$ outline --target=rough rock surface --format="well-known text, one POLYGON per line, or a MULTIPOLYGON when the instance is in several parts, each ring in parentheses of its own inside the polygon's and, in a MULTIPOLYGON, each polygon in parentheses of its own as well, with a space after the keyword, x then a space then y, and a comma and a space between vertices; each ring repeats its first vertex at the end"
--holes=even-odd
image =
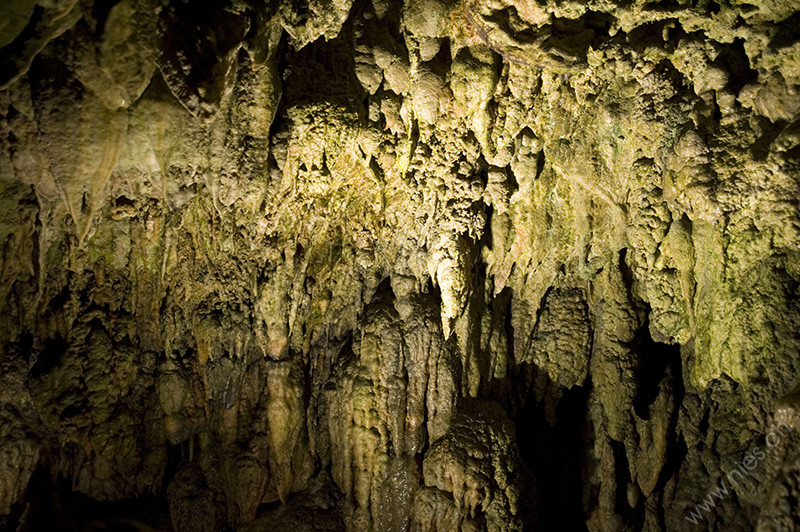
POLYGON ((141 530, 549 530, 792 530, 800 527, 800 416, 796 390, 800 356, 800 7, 794 0, 634 0, 627 2, 555 0, 316 0, 260 2, 249 0, 8 0, 0 5, 0 527, 27 530, 126 526, 141 530))

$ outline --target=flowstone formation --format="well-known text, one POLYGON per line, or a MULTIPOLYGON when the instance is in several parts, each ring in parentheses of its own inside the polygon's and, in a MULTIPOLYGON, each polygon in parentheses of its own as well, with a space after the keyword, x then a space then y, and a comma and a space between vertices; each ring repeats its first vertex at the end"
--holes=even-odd
POLYGON ((0 524, 11 530, 479 531, 558 530, 795 530, 800 524, 800 224, 800 4, 791 0, 680 0, 611 2, 604 0, 277 0, 5 0, 0 8, 0 524))

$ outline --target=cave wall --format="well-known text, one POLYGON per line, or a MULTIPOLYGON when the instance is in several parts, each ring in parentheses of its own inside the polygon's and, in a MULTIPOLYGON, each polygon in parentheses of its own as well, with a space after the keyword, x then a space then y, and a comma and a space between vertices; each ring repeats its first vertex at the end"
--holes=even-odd
POLYGON ((0 524, 23 527, 43 485, 67 484, 67 490, 107 504, 153 497, 167 501, 169 523, 175 530, 513 530, 560 527, 593 530, 791 530, 800 523, 800 422, 793 390, 800 361, 800 41, 798 4, 788 0, 555 1, 521 0, 292 1, 214 0, 11 0, 0 12, 0 524), (720 481, 730 489, 692 524, 689 516, 720 481), (739 483, 729 480, 755 448, 768 451, 739 483), (785 427, 780 444, 769 445, 776 426, 785 427))

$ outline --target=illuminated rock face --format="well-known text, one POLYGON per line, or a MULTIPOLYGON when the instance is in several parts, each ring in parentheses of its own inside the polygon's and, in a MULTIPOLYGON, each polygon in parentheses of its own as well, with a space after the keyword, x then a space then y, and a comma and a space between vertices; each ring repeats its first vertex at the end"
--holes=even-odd
POLYGON ((784 530, 800 527, 800 411, 795 390, 800 364, 800 14, 794 0, 633 2, 512 0, 300 1, 10 0, 0 10, 0 525, 48 531, 102 519, 166 530, 510 531, 523 529, 784 530))

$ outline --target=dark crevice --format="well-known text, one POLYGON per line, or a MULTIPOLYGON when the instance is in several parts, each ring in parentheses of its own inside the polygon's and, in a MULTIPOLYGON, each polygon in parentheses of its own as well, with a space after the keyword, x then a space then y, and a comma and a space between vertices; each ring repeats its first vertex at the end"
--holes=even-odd
POLYGON ((28 372, 31 378, 40 378, 47 374, 60 365, 62 358, 66 354, 68 346, 67 342, 60 336, 47 339, 44 344, 43 348, 39 351, 35 362, 28 372))
POLYGON ((777 29, 768 44, 768 48, 775 50, 791 47, 800 40, 800 11, 795 13, 777 25, 777 29))
POLYGON ((139 532, 144 529, 167 530, 171 529, 168 506, 164 497, 149 495, 112 502, 102 502, 73 491, 70 481, 60 477, 53 480, 51 473, 44 469, 39 469, 33 474, 27 490, 23 505, 16 519, 17 523, 15 528, 8 528, 20 532, 65 531, 90 531, 139 532))
MULTIPOLYGON (((516 431, 522 458, 530 470, 534 481, 535 497, 536 530, 586 530, 583 501, 586 479, 583 465, 591 452, 591 439, 587 418, 589 390, 588 386, 577 386, 570 389, 560 388, 561 397, 545 398, 538 402, 533 394, 526 400, 526 405, 516 418, 516 431), (555 415, 556 421, 553 426, 548 423, 544 406, 550 400, 556 400, 555 415)), ((560 389, 543 374, 536 377, 548 381, 538 388, 545 390, 560 389)))
POLYGON ((33 9, 27 25, 25 27, 15 39, 0 50, 0 83, 0 87, 8 83, 18 75, 20 74, 19 68, 18 57, 24 54, 28 41, 34 39, 41 30, 42 22, 45 14, 45 10, 42 6, 37 4, 33 9))
POLYGON ((672 345, 654 341, 651 335, 649 319, 647 319, 637 334, 634 350, 639 354, 639 362, 635 375, 637 390, 633 403, 636 415, 645 420, 650 419, 651 414, 650 409, 658 396, 660 383, 669 375, 681 375, 680 364, 680 345, 672 345))
POLYGON ((95 27, 94 35, 97 39, 103 34, 104 28, 108 17, 111 11, 122 0, 97 0, 93 6, 91 12, 94 19, 95 27))
POLYGON ((535 179, 541 177, 545 164, 545 149, 541 149, 537 155, 536 164, 536 168, 535 179))
POLYGON ((725 46, 715 60, 713 64, 729 73, 728 83, 725 88, 732 93, 738 95, 741 90, 744 86, 757 80, 759 73, 750 67, 750 62, 744 47, 744 40, 740 38, 736 38, 732 43, 725 46))
POLYGON ((614 459, 615 477, 615 509, 617 514, 625 520, 625 530, 642 530, 644 519, 644 508, 642 497, 632 501, 629 497, 629 489, 634 490, 639 490, 632 479, 625 443, 618 441, 609 438, 609 443, 612 449, 614 459), (631 502, 636 502, 635 506, 631 508, 631 502))
POLYGON ((755 161, 765 161, 769 155, 773 143, 781 134, 784 130, 787 124, 783 121, 778 121, 774 124, 770 121, 764 118, 760 118, 759 122, 763 133, 755 140, 750 148, 755 161))

